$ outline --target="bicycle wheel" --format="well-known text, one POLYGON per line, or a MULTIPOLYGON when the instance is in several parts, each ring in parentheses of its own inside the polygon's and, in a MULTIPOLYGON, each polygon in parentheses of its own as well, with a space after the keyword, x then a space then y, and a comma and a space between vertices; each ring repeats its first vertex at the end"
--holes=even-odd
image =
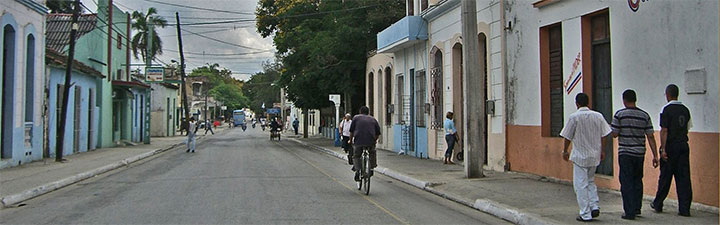
POLYGON ((362 180, 364 187, 364 191, 366 195, 369 195, 370 189, 370 167, 369 162, 370 162, 369 158, 367 154, 364 154, 363 157, 363 173, 362 180))

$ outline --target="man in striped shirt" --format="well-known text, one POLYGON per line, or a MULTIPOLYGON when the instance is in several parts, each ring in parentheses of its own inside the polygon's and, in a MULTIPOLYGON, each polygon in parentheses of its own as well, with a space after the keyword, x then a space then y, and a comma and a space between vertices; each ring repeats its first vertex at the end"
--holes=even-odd
POLYGON ((576 96, 576 105, 578 110, 570 115, 566 124, 560 134, 564 139, 564 148, 562 154, 563 159, 566 161, 570 160, 573 164, 573 184, 578 204, 580 209, 579 214, 576 220, 584 222, 588 222, 599 216, 600 212, 599 207, 599 198, 597 194, 597 188, 594 179, 596 168, 605 157, 604 146, 606 142, 604 139, 608 138, 611 132, 610 127, 601 113, 588 109, 589 99, 588 94, 580 93, 576 96), (567 151, 572 141, 573 146, 571 154, 567 151))
POLYGON ((625 108, 617 111, 615 114, 611 124, 613 137, 618 138, 618 153, 619 175, 624 212, 621 218, 631 220, 635 219, 636 215, 640 214, 642 201, 643 187, 642 179, 643 175, 644 160, 646 149, 646 136, 653 154, 653 167, 658 167, 658 156, 652 123, 649 114, 637 107, 636 104, 637 99, 635 91, 628 89, 622 93, 623 101, 625 108))

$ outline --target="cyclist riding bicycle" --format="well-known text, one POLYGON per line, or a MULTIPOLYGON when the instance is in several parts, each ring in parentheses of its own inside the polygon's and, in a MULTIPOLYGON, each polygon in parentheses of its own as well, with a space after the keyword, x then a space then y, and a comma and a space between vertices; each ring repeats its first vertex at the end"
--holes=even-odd
MULTIPOLYGON (((351 126, 350 127, 350 144, 354 145, 353 158, 353 169, 355 172, 355 181, 360 181, 360 175, 361 157, 363 153, 363 148, 368 148, 368 151, 370 159, 370 169, 377 167, 376 151, 375 146, 378 139, 381 134, 379 124, 376 119, 369 115, 369 108, 363 105, 360 109, 360 114, 353 117, 351 126)), ((369 175, 373 175, 372 169, 369 175)))

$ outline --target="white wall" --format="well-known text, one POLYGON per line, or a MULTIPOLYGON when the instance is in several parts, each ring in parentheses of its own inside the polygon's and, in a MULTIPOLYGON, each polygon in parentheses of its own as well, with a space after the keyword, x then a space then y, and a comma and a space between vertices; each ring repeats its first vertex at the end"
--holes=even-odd
MULTIPOLYGON (((513 21, 513 28, 507 35, 509 96, 513 96, 509 105, 509 120, 511 124, 539 126, 541 122, 540 107, 539 28, 546 25, 562 22, 563 36, 563 75, 565 80, 569 75, 572 61, 579 50, 580 38, 580 16, 609 7, 612 67, 613 111, 622 108, 621 94, 625 89, 632 88, 638 93, 638 105, 649 113, 652 117, 655 128, 658 129, 659 112, 666 102, 663 95, 664 87, 670 83, 678 84, 681 91, 680 98, 690 110, 695 126, 690 130, 696 132, 718 132, 718 92, 716 88, 718 84, 718 1, 694 0, 675 1, 661 0, 642 2, 637 12, 633 12, 625 1, 602 1, 598 0, 562 1, 539 9, 532 6, 532 2, 521 0, 509 0, 506 9, 507 19, 513 21), (706 72, 707 93, 687 95, 685 71, 694 68, 704 68, 706 72)), ((565 117, 575 111, 573 96, 582 89, 582 82, 576 90, 565 98, 565 117)))

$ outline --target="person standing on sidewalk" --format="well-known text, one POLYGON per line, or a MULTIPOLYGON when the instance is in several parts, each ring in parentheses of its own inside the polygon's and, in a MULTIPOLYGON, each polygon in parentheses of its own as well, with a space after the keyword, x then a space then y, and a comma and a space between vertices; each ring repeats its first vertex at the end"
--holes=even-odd
POLYGON ((195 121, 195 117, 191 117, 188 125, 187 136, 188 137, 187 142, 187 148, 188 148, 186 152, 195 152, 196 140, 196 133, 198 129, 198 127, 195 121))
POLYGON ((628 89, 622 93, 623 103, 625 108, 617 111, 614 116, 611 124, 613 137, 618 138, 618 153, 619 175, 624 212, 621 218, 631 220, 641 213, 641 209, 643 192, 643 185, 642 180, 645 154, 646 150, 646 136, 653 155, 653 167, 657 168, 658 164, 658 156, 656 143, 652 123, 649 114, 642 110, 636 106, 637 97, 635 91, 628 89))
POLYGON ((445 139, 447 144, 447 148, 444 157, 444 164, 454 164, 452 161, 452 156, 455 143, 458 141, 457 135, 457 131, 454 124, 453 117, 454 116, 452 111, 448 111, 446 115, 446 118, 444 122, 445 134, 445 139))
POLYGON ((690 113, 688 108, 678 101, 679 89, 676 85, 671 84, 666 87, 665 93, 668 103, 663 109, 660 115, 661 139, 660 153, 662 157, 660 164, 660 173, 656 197, 650 206, 657 212, 662 212, 663 203, 669 191, 673 176, 675 177, 678 200, 678 215, 683 216, 690 216, 690 208, 692 200, 692 191, 690 175, 689 158, 688 131, 692 126, 690 113))
POLYGON ((210 121, 208 118, 205 123, 205 136, 209 130, 213 136, 214 134, 214 133, 212 129, 212 124, 211 126, 210 121))
POLYGON ((349 165, 353 165, 353 152, 352 147, 350 143, 350 129, 352 122, 351 118, 351 114, 347 113, 344 118, 340 123, 338 127, 339 127, 341 133, 342 139, 342 147, 345 152, 347 155, 349 165))
POLYGON ((360 114, 355 116, 352 121, 350 128, 350 142, 354 147, 353 155, 355 175, 355 181, 360 181, 360 173, 361 159, 363 152, 363 148, 369 147, 368 151, 370 160, 370 176, 373 176, 373 170, 377 165, 376 151, 375 146, 381 134, 379 124, 375 118, 369 115, 369 108, 363 105, 360 109, 360 114))
POLYGON ((297 134, 298 136, 299 128, 299 122, 298 118, 295 118, 293 122, 292 123, 293 128, 296 136, 297 134))
POLYGON ((591 221, 600 214, 599 202, 599 198, 597 194, 597 188, 594 179, 596 168, 605 157, 605 153, 603 150, 605 146, 605 140, 611 132, 610 127, 601 113, 588 109, 589 98, 587 94, 583 93, 579 93, 576 97, 576 105, 578 110, 570 115, 567 123, 560 134, 564 139, 564 146, 562 154, 562 158, 566 161, 570 160, 573 164, 573 184, 578 204, 580 209, 579 216, 575 219, 582 222, 587 222, 591 221), (567 152, 571 141, 573 144, 572 152, 567 152))

